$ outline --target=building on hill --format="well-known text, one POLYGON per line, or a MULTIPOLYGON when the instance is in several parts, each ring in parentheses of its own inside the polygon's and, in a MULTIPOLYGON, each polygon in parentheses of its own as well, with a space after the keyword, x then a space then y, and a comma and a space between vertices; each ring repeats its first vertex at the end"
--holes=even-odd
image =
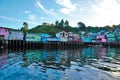
POLYGON ((48 23, 44 22, 46 23, 42 23, 43 26, 54 26, 53 22, 52 24, 48 23))

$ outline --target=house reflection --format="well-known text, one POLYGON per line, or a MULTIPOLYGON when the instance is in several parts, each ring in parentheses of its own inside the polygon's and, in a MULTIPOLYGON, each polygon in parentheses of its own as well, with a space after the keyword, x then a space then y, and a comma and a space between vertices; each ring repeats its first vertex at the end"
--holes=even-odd
POLYGON ((83 48, 82 52, 80 57, 81 57, 82 64, 89 64, 91 59, 94 59, 96 56, 95 48, 90 47, 88 48, 83 48))
POLYGON ((24 60, 23 66, 27 66, 35 62, 38 62, 39 61, 41 57, 41 53, 38 51, 26 51, 25 55, 23 57, 23 62, 24 60))
POLYGON ((1 51, 0 54, 1 52, 0 57, 0 67, 6 63, 7 63, 7 60, 8 56, 6 52, 5 51, 1 51))

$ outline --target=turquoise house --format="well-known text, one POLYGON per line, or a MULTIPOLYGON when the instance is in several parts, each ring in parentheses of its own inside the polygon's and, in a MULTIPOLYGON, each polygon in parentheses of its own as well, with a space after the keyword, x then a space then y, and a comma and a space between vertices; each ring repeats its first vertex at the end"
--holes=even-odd
POLYGON ((107 35, 106 33, 107 41, 108 42, 115 42, 116 41, 116 37, 115 33, 108 33, 107 35))
POLYGON ((81 39, 83 40, 81 41, 86 42, 92 42, 92 38, 88 37, 85 37, 81 39))
POLYGON ((117 40, 119 43, 120 41, 120 34, 115 36, 117 37, 117 40))
POLYGON ((88 33, 83 33, 82 35, 81 33, 81 38, 82 42, 91 42, 92 40, 92 38, 91 37, 86 34, 88 33))
POLYGON ((26 36, 26 41, 33 41, 37 42, 41 41, 41 36, 37 35, 39 34, 27 33, 26 36))
POLYGON ((120 29, 115 29, 114 33, 116 34, 116 38, 119 43, 120 41, 120 29))

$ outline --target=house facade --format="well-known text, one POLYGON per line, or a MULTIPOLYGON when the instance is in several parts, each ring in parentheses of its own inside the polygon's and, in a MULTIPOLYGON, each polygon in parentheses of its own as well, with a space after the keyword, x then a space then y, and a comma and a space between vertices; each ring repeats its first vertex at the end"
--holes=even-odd
POLYGON ((116 39, 119 43, 120 41, 120 29, 116 29, 114 30, 116 31, 112 32, 116 34, 116 39))
POLYGON ((81 34, 81 38, 82 42, 91 42, 92 40, 93 39, 89 36, 88 35, 88 34, 84 32, 82 33, 81 34))
POLYGON ((74 37, 73 36, 73 32, 68 32, 68 41, 73 41, 74 37))
POLYGON ((48 37, 47 40, 49 42, 59 42, 61 40, 59 38, 53 37, 48 37))
POLYGON ((8 40, 23 40, 24 34, 22 31, 9 31, 8 40))
POLYGON ((61 42, 67 42, 68 40, 68 33, 64 31, 58 33, 57 32, 56 37, 59 38, 61 42))
POLYGON ((8 30, 4 28, 0 28, 0 40, 7 40, 8 38, 8 30))
POLYGON ((117 36, 116 34, 117 40, 119 43, 120 41, 120 34, 118 34, 117 36))
POLYGON ((51 35, 46 33, 47 34, 43 33, 38 35, 41 37, 41 41, 44 43, 48 42, 47 41, 47 38, 51 37, 51 35))
POLYGON ((97 35, 96 40, 97 38, 97 42, 107 42, 107 40, 104 34, 101 34, 97 35))
POLYGON ((80 42, 80 38, 79 34, 73 34, 73 41, 78 42, 80 42))
POLYGON ((37 35, 39 34, 27 33, 26 36, 26 41, 41 41, 41 36, 37 35))
POLYGON ((107 42, 115 42, 116 41, 116 37, 115 33, 109 32, 111 33, 106 34, 107 42))

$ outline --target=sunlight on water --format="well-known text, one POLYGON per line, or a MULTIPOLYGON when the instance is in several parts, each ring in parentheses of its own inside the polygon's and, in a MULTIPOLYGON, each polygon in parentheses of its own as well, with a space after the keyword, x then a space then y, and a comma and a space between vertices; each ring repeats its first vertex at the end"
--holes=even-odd
POLYGON ((102 48, 91 47, 87 48, 83 48, 72 50, 73 49, 63 50, 34 50, 18 51, 12 52, 14 51, 4 51, 0 52, 0 80, 120 80, 120 49, 110 48, 102 48))

